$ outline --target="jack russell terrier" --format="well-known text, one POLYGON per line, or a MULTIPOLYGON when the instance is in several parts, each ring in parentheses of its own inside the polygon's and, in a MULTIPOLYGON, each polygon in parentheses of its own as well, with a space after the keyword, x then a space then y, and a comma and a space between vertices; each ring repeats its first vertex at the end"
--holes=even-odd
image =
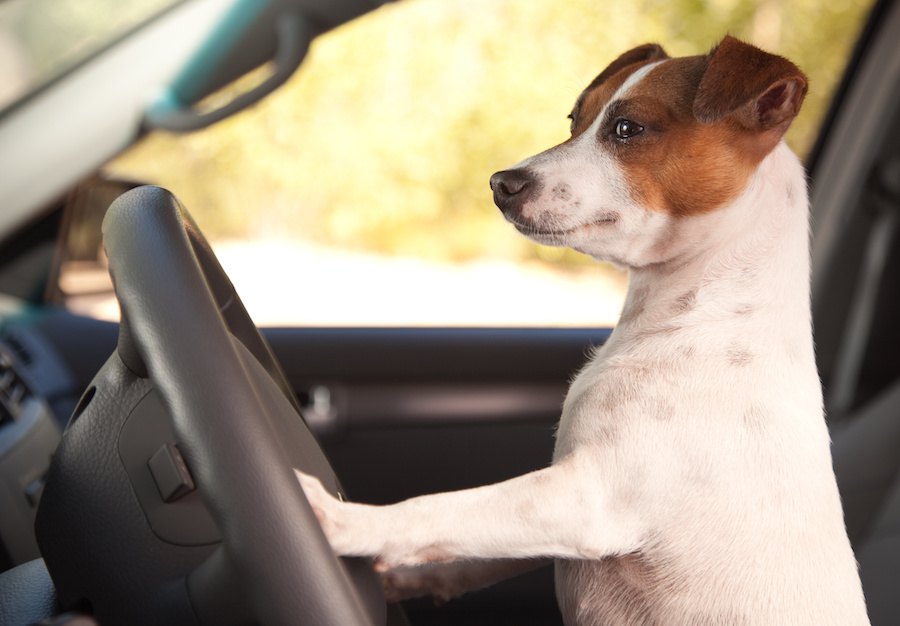
POLYGON ((671 59, 658 45, 647 44, 626 52, 600 73, 578 98, 571 114, 571 138, 490 178, 496 205, 520 232, 543 245, 566 246, 630 270, 629 289, 618 327, 573 380, 564 403, 551 466, 498 484, 414 498, 388 507, 339 502, 314 478, 298 473, 299 480, 334 550, 340 555, 373 556, 392 600, 428 592, 444 599, 555 559, 558 600, 566 623, 624 625, 798 624, 847 626, 868 623, 859 575, 845 529, 831 458, 812 340, 809 297, 808 202, 804 169, 781 139, 800 108, 807 89, 806 77, 793 63, 728 36, 707 55, 671 59))

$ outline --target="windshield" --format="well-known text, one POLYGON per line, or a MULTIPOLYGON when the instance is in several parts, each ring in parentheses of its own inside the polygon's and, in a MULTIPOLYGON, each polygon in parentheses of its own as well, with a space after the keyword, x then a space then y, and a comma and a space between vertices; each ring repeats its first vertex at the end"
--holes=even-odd
POLYGON ((181 0, 7 0, 0 4, 0 77, 0 113, 21 101, 87 59, 95 55, 128 32, 181 0))

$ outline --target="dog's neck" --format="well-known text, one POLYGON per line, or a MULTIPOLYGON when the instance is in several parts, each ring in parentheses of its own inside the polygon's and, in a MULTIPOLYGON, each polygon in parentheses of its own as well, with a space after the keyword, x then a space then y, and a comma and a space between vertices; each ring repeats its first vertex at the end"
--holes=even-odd
POLYGON ((668 329, 695 329, 706 334, 714 327, 726 327, 731 335, 777 324, 777 330, 800 338, 811 334, 809 306, 808 200, 804 173, 797 157, 782 143, 761 164, 741 195, 728 206, 707 215, 685 218, 677 225, 681 251, 667 262, 631 269, 628 293, 619 324, 611 339, 615 344, 639 335, 665 334, 668 329))

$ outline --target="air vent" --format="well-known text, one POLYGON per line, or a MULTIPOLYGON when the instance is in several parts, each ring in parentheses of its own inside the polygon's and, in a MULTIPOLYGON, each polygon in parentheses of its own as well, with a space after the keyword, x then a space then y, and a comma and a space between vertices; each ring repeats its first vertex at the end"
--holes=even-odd
POLYGON ((30 366, 32 362, 32 357, 29 351, 15 334, 7 331, 7 332, 3 334, 3 339, 8 347, 14 352, 15 356, 23 366, 30 366))
POLYGON ((23 403, 29 395, 29 391, 25 383, 15 370, 13 357, 5 350, 0 350, 0 424, 17 419, 21 413, 23 403))

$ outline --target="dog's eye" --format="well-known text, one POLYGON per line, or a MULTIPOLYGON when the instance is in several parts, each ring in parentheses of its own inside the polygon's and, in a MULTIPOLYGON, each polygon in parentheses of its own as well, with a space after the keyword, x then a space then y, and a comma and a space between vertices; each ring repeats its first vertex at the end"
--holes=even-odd
POLYGON ((624 140, 640 134, 644 131, 644 127, 637 123, 627 119, 620 119, 616 121, 614 132, 617 139, 624 140))

